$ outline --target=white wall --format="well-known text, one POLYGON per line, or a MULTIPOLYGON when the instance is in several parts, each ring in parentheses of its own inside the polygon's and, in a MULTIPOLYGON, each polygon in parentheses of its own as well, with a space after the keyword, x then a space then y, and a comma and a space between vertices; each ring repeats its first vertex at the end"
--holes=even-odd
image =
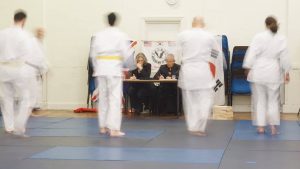
MULTIPOLYGON (((45 40, 45 44, 48 58, 51 64, 51 70, 48 75, 46 88, 47 94, 45 100, 49 108, 60 109, 70 109, 85 105, 87 90, 87 73, 86 68, 90 37, 95 32, 104 28, 103 15, 109 11, 116 11, 123 17, 120 26, 122 30, 128 33, 131 38, 138 40, 150 39, 145 32, 145 18, 182 18, 179 30, 188 29, 194 15, 203 15, 206 19, 207 29, 217 34, 227 34, 231 48, 236 45, 249 45, 253 35, 260 31, 264 30, 264 18, 272 13, 277 16, 281 24, 280 33, 287 35, 289 39, 291 57, 295 69, 291 73, 292 83, 286 86, 286 102, 284 108, 285 112, 295 112, 300 102, 299 95, 298 97, 300 82, 300 71, 296 69, 300 67, 300 59, 296 56, 300 55, 300 34, 297 30, 300 28, 299 13, 297 8, 300 4, 300 1, 296 0, 206 0, 179 0, 178 5, 171 7, 163 0, 91 0, 87 1, 81 0, 12 0, 8 1, 4 0, 0 0, 0 28, 10 25, 12 16, 15 9, 22 8, 29 12, 28 29, 31 30, 36 26, 43 25, 47 31, 47 36, 45 40)), ((249 98, 245 97, 234 98, 235 106, 235 111, 245 111, 249 106, 249 98)))
POLYGON ((27 23, 25 28, 31 31, 32 31, 38 26, 43 25, 44 18, 43 17, 43 1, 31 0, 8 0, 10 1, 4 0, 0 0, 0 28, 3 28, 9 26, 13 24, 13 15, 15 11, 19 9, 23 9, 28 12, 30 18, 27 23))

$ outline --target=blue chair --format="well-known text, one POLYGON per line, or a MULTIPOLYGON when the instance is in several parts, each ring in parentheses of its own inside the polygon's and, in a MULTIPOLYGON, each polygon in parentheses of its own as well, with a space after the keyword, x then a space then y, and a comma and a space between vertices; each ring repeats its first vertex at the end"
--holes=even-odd
POLYGON ((229 87, 230 81, 229 83, 230 77, 230 53, 229 48, 228 39, 226 35, 222 35, 221 38, 222 36, 222 51, 225 59, 226 65, 226 70, 224 67, 224 77, 225 89, 225 93, 227 97, 227 105, 229 105, 230 96, 229 87))
POLYGON ((245 55, 248 48, 248 46, 235 46, 233 49, 231 66, 230 73, 231 74, 230 81, 231 82, 230 87, 230 94, 229 105, 233 106, 232 105, 232 99, 233 95, 250 95, 251 93, 250 84, 247 80, 247 78, 244 72, 244 70, 242 66, 245 55))
POLYGON ((93 93, 96 88, 96 84, 95 80, 96 81, 95 77, 92 76, 94 71, 93 68, 92 61, 89 57, 88 62, 88 67, 87 65, 88 74, 88 89, 87 104, 87 108, 89 108, 90 104, 93 109, 93 105, 91 99, 93 93))
POLYGON ((228 65, 227 69, 228 71, 230 60, 230 53, 229 48, 228 39, 226 35, 222 35, 222 51, 224 55, 226 61, 227 67, 228 65))

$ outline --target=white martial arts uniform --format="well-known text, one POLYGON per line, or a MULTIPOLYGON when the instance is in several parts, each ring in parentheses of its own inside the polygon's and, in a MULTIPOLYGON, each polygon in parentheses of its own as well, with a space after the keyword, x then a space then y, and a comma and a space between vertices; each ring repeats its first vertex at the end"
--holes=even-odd
POLYGON ((287 42, 285 37, 281 35, 275 34, 268 30, 263 32, 256 35, 253 40, 247 52, 246 56, 244 60, 243 67, 250 70, 247 79, 251 82, 252 96, 252 113, 253 125, 257 126, 276 125, 280 125, 280 86, 284 81, 284 76, 291 68, 287 52, 287 42))
POLYGON ((93 59, 94 72, 93 76, 97 77, 99 92, 99 103, 98 108, 99 128, 107 128, 111 130, 120 130, 121 126, 122 114, 121 110, 122 102, 121 103, 122 95, 122 75, 123 61, 126 60, 129 55, 129 49, 130 45, 128 37, 118 29, 114 27, 109 27, 102 31, 95 34, 92 42, 91 53, 92 61, 93 59))
POLYGON ((40 77, 46 73, 48 69, 48 65, 44 53, 42 42, 35 37, 32 37, 31 40, 32 44, 32 48, 31 53, 28 59, 27 60, 23 70, 26 77, 28 79, 30 95, 30 108, 32 109, 38 107, 39 107, 39 101, 41 100, 42 90, 42 77, 40 77))
POLYGON ((215 84, 215 80, 210 70, 209 63, 211 61, 211 57, 216 57, 220 51, 213 35, 199 28, 193 28, 193 29, 185 31, 179 34, 178 39, 179 55, 182 55, 182 63, 180 71, 179 80, 178 84, 182 91, 184 111, 186 115, 187 125, 189 131, 196 132, 205 132, 207 121, 209 117, 211 112, 211 108, 213 104, 213 88, 215 84))
POLYGON ((25 63, 31 52, 31 43, 30 34, 28 33, 20 27, 15 26, 5 29, 0 32, 0 96, 1 110, 3 115, 5 131, 9 132, 13 132, 24 133, 27 120, 29 116, 29 96, 28 83, 24 75, 23 69, 25 65, 25 63), (15 107, 14 101, 16 96, 18 99, 17 107, 15 107))

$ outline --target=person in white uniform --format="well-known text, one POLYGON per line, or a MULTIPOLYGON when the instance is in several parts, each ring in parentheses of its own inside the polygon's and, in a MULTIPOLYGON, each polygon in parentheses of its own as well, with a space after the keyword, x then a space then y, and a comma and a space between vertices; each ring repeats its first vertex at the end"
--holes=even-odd
POLYGON ((122 75, 123 63, 129 56, 129 49, 130 45, 128 36, 122 32, 116 27, 118 19, 116 13, 110 13, 107 17, 108 22, 109 26, 104 30, 95 34, 93 40, 91 50, 91 55, 93 63, 94 68, 94 72, 93 76, 97 77, 99 92, 98 116, 99 120, 100 133, 102 134, 109 133, 110 136, 114 137, 118 137, 126 135, 121 130, 121 125, 122 115, 121 111, 122 101, 121 103, 122 95, 122 75))
POLYGON ((198 16, 193 19, 192 29, 181 32, 178 36, 178 41, 179 53, 182 57, 182 63, 179 76, 179 80, 178 85, 182 89, 183 105, 184 111, 186 118, 188 131, 193 135, 206 136, 206 128, 208 119, 210 115, 213 102, 213 88, 215 84, 215 80, 210 69, 209 62, 211 61, 211 57, 217 57, 220 50, 217 45, 215 38, 212 34, 208 32, 203 29, 205 25, 202 17, 198 16))
POLYGON ((42 28, 37 28, 35 33, 36 33, 35 37, 32 37, 32 49, 30 57, 27 60, 24 69, 26 76, 28 79, 28 84, 30 92, 30 110, 32 111, 36 108, 40 106, 39 101, 41 100, 42 90, 42 76, 47 73, 48 67, 48 66, 44 52, 42 42, 44 35, 44 29, 42 28))
POLYGON ((17 135, 26 137, 25 132, 26 127, 26 123, 30 114, 29 105, 29 92, 26 79, 23 71, 26 61, 29 57, 31 53, 31 41, 30 34, 23 29, 26 21, 26 13, 22 11, 17 11, 14 16, 14 26, 5 29, 0 32, 0 103, 2 114, 3 112, 4 128, 6 133, 11 133, 17 135), (15 97, 19 100, 15 106, 15 97))
POLYGON ((288 57, 287 42, 286 38, 284 36, 277 33, 279 27, 277 21, 274 17, 266 17, 265 23, 267 30, 263 32, 256 35, 253 40, 246 54, 244 61, 243 66, 246 70, 247 78, 250 83, 251 81, 252 97, 252 115, 253 125, 257 127, 257 132, 261 134, 265 133, 265 126, 270 125, 271 134, 273 135, 277 134, 276 126, 280 125, 280 86, 284 81, 289 82, 290 79, 289 74, 291 67, 288 57))

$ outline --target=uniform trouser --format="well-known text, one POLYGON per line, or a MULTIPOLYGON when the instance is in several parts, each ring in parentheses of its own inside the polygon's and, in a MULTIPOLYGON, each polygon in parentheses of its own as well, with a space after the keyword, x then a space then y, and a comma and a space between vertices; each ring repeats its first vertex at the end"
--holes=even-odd
POLYGON ((9 131, 14 131, 20 133, 25 133, 27 121, 30 115, 29 104, 29 91, 25 79, 19 78, 20 79, 9 80, 11 81, 0 82, 1 93, 0 96, 0 103, 1 109, 3 116, 5 130, 11 132, 9 131), (18 99, 17 104, 15 104, 15 97, 16 95, 18 99))
POLYGON ((34 76, 29 79, 28 83, 31 83, 29 84, 30 98, 30 108, 36 108, 40 107, 39 102, 41 101, 42 95, 41 97, 42 93, 42 80, 41 78, 37 76, 34 76))
POLYGON ((280 87, 274 87, 274 85, 252 83, 251 85, 252 91, 252 119, 253 125, 262 127, 268 125, 280 125, 280 87))
POLYGON ((99 91, 99 100, 98 109, 99 127, 102 128, 108 128, 112 130, 120 130, 121 126, 122 114, 121 109, 122 103, 121 98, 122 100, 122 77, 114 76, 101 76, 97 78, 99 91))
POLYGON ((207 124, 208 119, 211 113, 211 109, 213 104, 213 90, 211 89, 203 89, 199 90, 182 90, 183 104, 183 106, 186 118, 188 130, 197 132, 198 131, 205 132, 207 124))

